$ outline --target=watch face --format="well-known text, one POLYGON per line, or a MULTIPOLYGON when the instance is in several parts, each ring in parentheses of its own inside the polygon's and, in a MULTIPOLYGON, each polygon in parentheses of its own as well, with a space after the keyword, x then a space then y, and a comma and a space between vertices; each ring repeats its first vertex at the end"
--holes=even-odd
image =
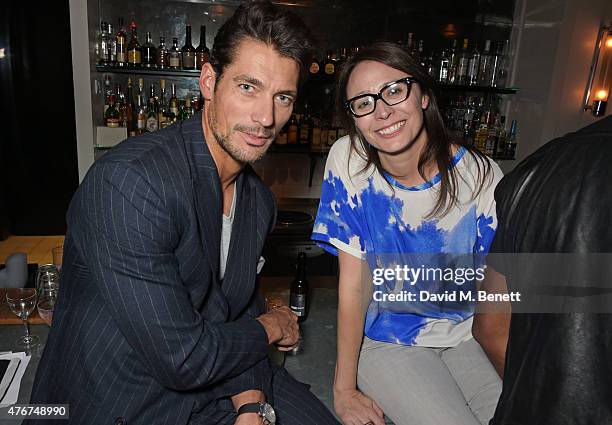
POLYGON ((276 419, 275 412, 271 405, 267 403, 262 403, 260 407, 260 413, 261 415, 267 422, 271 424, 275 424, 276 423, 276 419))

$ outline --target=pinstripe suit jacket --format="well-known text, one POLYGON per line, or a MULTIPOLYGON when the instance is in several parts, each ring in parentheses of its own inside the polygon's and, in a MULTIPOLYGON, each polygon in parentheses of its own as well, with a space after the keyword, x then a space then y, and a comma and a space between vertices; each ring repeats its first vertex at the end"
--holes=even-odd
POLYGON ((70 403, 70 423, 103 424, 192 424, 192 413, 218 404, 231 408, 228 396, 250 389, 261 389, 270 397, 271 373, 267 357, 267 337, 264 328, 254 318, 262 312, 255 292, 256 266, 266 237, 274 222, 274 197, 250 168, 246 167, 237 180, 237 200, 226 272, 222 283, 218 279, 222 200, 217 170, 204 141, 201 116, 151 134, 126 140, 95 163, 75 195, 69 209, 60 294, 53 325, 38 369, 31 402, 70 403))

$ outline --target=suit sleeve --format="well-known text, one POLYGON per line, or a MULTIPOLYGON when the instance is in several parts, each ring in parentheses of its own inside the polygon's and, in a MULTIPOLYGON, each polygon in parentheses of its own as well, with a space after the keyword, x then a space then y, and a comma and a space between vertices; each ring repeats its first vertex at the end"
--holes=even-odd
POLYGON ((163 183, 154 189, 151 184, 130 166, 108 162, 97 165, 83 185, 76 211, 70 213, 79 215, 79 222, 87 221, 86 226, 76 226, 72 232, 92 272, 96 287, 104 301, 103 308, 109 312, 125 338, 150 374, 163 385, 174 390, 202 389, 244 372, 265 359, 267 354, 267 334, 260 322, 248 317, 228 323, 206 322, 193 306, 179 272, 179 265, 173 252, 179 237, 189 237, 179 234, 177 224, 168 211, 163 183))

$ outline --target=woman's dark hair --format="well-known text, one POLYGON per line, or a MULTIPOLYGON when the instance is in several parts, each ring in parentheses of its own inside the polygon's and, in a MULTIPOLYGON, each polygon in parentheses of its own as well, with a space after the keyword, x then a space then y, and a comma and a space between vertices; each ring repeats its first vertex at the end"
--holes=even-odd
POLYGON ((453 159, 452 144, 463 146, 476 161, 478 169, 478 173, 472 199, 477 197, 491 176, 491 165, 482 153, 461 140, 450 142, 434 96, 434 81, 423 68, 411 56, 405 49, 395 43, 385 42, 377 42, 360 50, 347 60, 338 76, 336 91, 336 108, 344 126, 348 129, 351 145, 351 156, 354 151, 367 163, 359 172, 366 172, 373 164, 391 186, 387 177, 388 171, 384 170, 377 150, 369 145, 357 128, 352 115, 346 106, 346 89, 351 73, 358 64, 364 61, 375 61, 404 72, 415 78, 423 94, 429 97, 429 105, 424 111, 424 126, 428 136, 428 142, 421 152, 418 162, 418 172, 425 181, 429 180, 425 173, 425 167, 429 164, 435 163, 441 178, 437 202, 427 217, 442 217, 458 204, 458 178, 466 179, 459 175, 452 163, 453 159))
POLYGON ((238 45, 246 38, 251 38, 272 46, 282 55, 295 60, 299 63, 301 80, 305 76, 312 57, 313 44, 310 32, 302 20, 295 14, 281 10, 268 1, 257 0, 243 2, 229 19, 224 23, 216 34, 210 58, 210 62, 217 76, 217 80, 221 78, 226 67, 232 63, 238 45))

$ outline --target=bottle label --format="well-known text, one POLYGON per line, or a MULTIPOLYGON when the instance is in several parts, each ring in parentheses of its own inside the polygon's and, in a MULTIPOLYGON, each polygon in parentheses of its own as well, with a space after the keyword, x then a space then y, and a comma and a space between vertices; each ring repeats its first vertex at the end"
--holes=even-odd
POLYGON ((106 126, 112 128, 118 128, 120 123, 120 122, 119 118, 107 118, 107 122, 106 126))
POLYGON ((321 129, 318 127, 314 127, 312 133, 312 138, 311 143, 316 146, 319 146, 321 143, 321 129))
POLYGON ((158 128, 158 121, 156 117, 149 117, 146 122, 146 128, 148 132, 153 132, 157 130, 158 128))
POLYGON ((288 143, 293 144, 297 143, 298 139, 298 135, 297 126, 290 126, 288 130, 288 143))
POLYGON ((137 128, 140 130, 144 130, 146 127, 146 119, 143 117, 138 117, 137 122, 137 128))
POLYGON ((275 140, 275 143, 279 145, 286 145, 287 143, 287 134, 286 132, 282 132, 278 134, 275 140))
POLYGON ((180 60, 178 56, 170 56, 169 61, 169 66, 175 68, 180 66, 180 60))
POLYGON ((299 317, 305 316, 306 296, 305 294, 291 294, 290 299, 290 307, 293 312, 299 317))
POLYGON ((117 62, 124 63, 126 62, 126 56, 124 52, 117 52, 117 62))
POLYGON ((138 50, 130 50, 128 53, 128 62, 132 64, 140 64, 141 62, 141 52, 138 50))
POLYGON ((310 73, 312 74, 316 74, 320 71, 320 67, 318 63, 317 62, 313 62, 310 67, 309 70, 310 73))
POLYGON ((195 69, 195 56, 193 52, 184 52, 183 55, 183 68, 190 69, 195 69))
POLYGON ((325 66, 325 73, 329 75, 334 74, 335 71, 335 67, 333 63, 327 63, 325 66))
POLYGON ((336 141, 337 137, 337 130, 333 129, 328 130, 328 134, 327 145, 331 146, 336 141))
POLYGON ((301 128, 300 129, 300 141, 303 143, 308 143, 309 130, 309 126, 306 124, 302 124, 301 128))

